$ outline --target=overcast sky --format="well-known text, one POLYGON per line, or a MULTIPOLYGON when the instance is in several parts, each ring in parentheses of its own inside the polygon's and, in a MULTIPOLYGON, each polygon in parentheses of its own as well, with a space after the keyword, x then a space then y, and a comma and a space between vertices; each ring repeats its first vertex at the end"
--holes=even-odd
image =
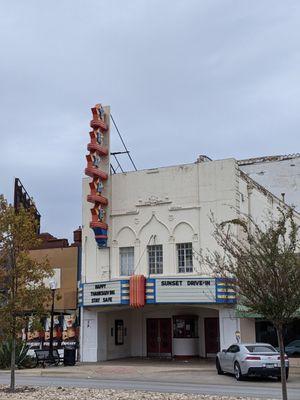
MULTIPOLYGON (((58 236, 70 237, 73 230, 81 224, 81 187, 91 114, 89 108, 98 102, 109 105, 138 168, 146 168, 194 162, 199 154, 205 154, 214 159, 233 157, 242 158, 265 155, 299 152, 300 99, 300 2, 296 0, 234 0, 83 0, 19 1, 1 1, 0 15, 0 192, 12 201, 13 177, 19 177, 36 202, 42 217, 42 229, 58 236)), ((123 149, 113 130, 113 150, 123 149)))

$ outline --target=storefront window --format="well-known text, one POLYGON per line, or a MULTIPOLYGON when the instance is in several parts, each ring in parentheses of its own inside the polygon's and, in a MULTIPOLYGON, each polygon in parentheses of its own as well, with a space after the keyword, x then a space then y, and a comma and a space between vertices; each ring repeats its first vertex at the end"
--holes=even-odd
MULTIPOLYGON (((298 318, 284 326, 283 335, 285 350, 286 354, 290 357, 300 357, 300 319, 298 318)), ((262 320, 256 320, 256 341, 261 342, 268 343, 275 347, 278 347, 278 343, 276 331, 274 327, 270 322, 262 320)))
POLYGON ((177 316, 173 317, 173 330, 174 338, 197 338, 198 336, 198 317, 196 316, 177 316))

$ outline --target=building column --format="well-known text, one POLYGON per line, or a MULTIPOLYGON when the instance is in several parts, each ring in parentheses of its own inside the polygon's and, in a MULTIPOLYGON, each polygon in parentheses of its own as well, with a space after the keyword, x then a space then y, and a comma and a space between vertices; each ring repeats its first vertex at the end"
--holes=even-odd
POLYGON ((246 343, 255 343, 256 341, 256 336, 255 319, 253 318, 241 318, 240 321, 241 341, 241 342, 246 343))
POLYGON ((98 329, 97 312, 88 310, 82 307, 81 330, 81 358, 80 358, 82 362, 97 362, 98 333, 98 329))
POLYGON ((220 350, 229 348, 228 347, 232 344, 237 342, 236 335, 236 331, 240 332, 240 319, 235 316, 235 308, 221 308, 219 311, 219 317, 220 339, 220 350))
POLYGON ((108 327, 107 314, 105 313, 98 313, 98 338, 97 342, 98 344, 97 361, 105 361, 107 360, 108 344, 108 337, 107 339, 108 331, 108 327))

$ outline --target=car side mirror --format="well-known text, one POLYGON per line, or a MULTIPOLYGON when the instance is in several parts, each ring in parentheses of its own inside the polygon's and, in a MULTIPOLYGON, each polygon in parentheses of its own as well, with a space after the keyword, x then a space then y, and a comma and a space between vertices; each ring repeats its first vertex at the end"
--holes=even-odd
POLYGON ((222 349, 222 352, 225 353, 228 351, 226 349, 222 349))

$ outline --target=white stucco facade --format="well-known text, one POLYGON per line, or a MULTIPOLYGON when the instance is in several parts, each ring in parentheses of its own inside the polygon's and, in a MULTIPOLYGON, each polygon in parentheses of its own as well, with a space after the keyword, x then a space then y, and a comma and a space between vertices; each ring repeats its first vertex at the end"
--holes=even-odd
POLYGON ((239 168, 243 171, 250 177, 280 198, 284 197, 286 203, 294 206, 299 213, 300 209, 300 154, 296 154, 292 155, 274 156, 242 160, 239 161, 239 168))
POLYGON ((212 272, 201 263, 199 255, 202 249, 216 249, 216 243, 212 236, 211 212, 219 222, 234 218, 241 212, 250 215, 257 220, 263 219, 268 211, 275 211, 281 201, 242 173, 235 159, 227 159, 110 175, 108 248, 98 248, 92 231, 89 226, 91 204, 86 201, 89 189, 89 178, 83 179, 82 281, 83 299, 81 310, 81 357, 82 361, 97 361, 122 357, 139 356, 146 357, 157 352, 151 350, 151 330, 158 333, 158 341, 161 341, 161 331, 170 336, 170 342, 161 356, 211 356, 215 351, 215 347, 224 348, 236 340, 236 332, 240 331, 242 340, 255 340, 255 328, 253 319, 244 320, 235 317, 234 304, 224 303, 218 295, 218 284, 212 280, 212 272), (132 308, 128 303, 128 276, 122 274, 120 268, 120 252, 122 248, 131 249, 134 258, 132 274, 144 276, 149 287, 148 302, 141 308, 132 308), (179 272, 178 244, 191 244, 193 257, 191 272, 179 272), (162 246, 162 272, 153 275, 149 269, 149 246, 162 246), (194 285, 201 285, 199 290, 205 297, 198 297, 194 285), (167 289, 162 285, 170 285, 167 289))

